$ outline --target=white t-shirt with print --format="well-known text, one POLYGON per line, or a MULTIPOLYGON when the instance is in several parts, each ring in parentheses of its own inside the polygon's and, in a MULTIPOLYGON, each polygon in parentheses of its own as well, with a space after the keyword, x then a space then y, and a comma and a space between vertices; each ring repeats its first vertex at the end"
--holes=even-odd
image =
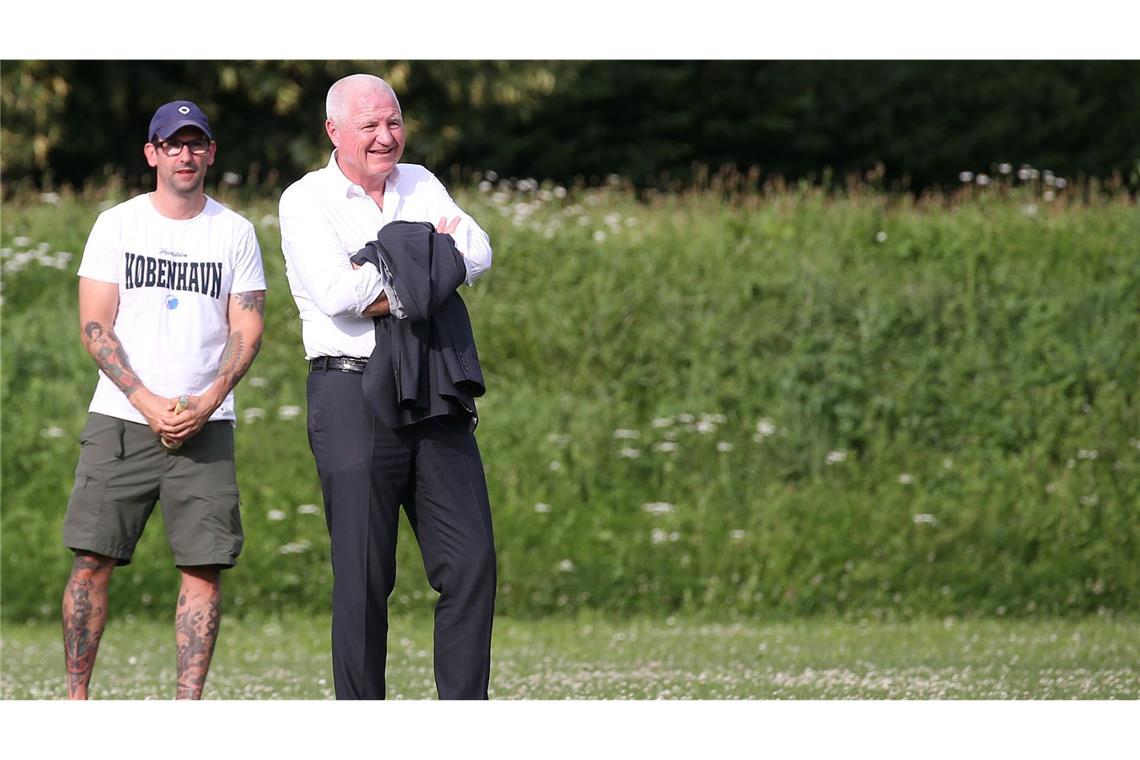
MULTIPOLYGON (((249 221, 208 197, 202 213, 189 220, 174 220, 157 212, 148 194, 142 194, 100 213, 88 239, 77 275, 119 285, 119 307, 113 328, 136 375, 151 392, 164 397, 202 394, 215 379, 229 334, 228 311, 230 294, 266 289, 265 278, 255 230, 249 221)), ((101 370, 89 411, 144 424, 145 420, 119 388, 101 370)), ((232 391, 209 419, 235 419, 232 391)))

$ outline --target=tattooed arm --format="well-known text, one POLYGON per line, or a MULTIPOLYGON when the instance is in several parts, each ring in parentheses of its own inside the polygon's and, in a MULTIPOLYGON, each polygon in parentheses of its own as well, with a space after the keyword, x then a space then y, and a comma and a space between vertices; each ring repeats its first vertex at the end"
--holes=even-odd
POLYGON ((86 349, 101 369, 124 394, 135 408, 142 414, 151 428, 161 436, 170 431, 165 414, 173 408, 173 400, 164 398, 149 391, 142 383, 132 368, 128 357, 113 328, 119 305, 119 292, 117 284, 79 277, 79 315, 82 338, 86 349))
POLYGON ((208 389, 199 396, 190 396, 190 403, 186 410, 175 417, 171 427, 172 433, 166 437, 173 442, 184 441, 197 433, 249 369, 260 348, 264 327, 263 318, 265 303, 265 290, 230 294, 228 306, 229 336, 221 358, 216 377, 208 389))

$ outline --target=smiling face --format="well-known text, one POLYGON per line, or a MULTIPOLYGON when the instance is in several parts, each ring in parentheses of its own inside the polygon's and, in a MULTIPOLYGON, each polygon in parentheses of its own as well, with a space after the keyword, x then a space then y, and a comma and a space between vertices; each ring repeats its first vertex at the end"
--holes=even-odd
POLYGON ((382 190, 387 177, 395 168, 402 155, 406 139, 400 107, 392 93, 384 88, 358 87, 346 94, 344 114, 336 121, 328 118, 325 129, 337 150, 337 162, 347 178, 368 191, 382 190))
POLYGON ((163 194, 170 193, 183 198, 196 197, 203 192, 207 167, 213 164, 216 152, 216 144, 208 139, 199 128, 188 126, 180 129, 163 142, 174 145, 182 144, 182 150, 172 157, 153 143, 146 143, 144 150, 149 166, 156 168, 157 182, 157 191, 163 194), (190 148, 196 141, 206 141, 209 145, 207 152, 201 155, 195 155, 190 148))

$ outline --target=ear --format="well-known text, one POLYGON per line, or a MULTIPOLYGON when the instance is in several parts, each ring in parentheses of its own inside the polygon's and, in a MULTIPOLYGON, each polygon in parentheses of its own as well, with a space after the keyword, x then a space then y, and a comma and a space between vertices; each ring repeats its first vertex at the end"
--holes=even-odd
POLYGON ((158 167, 158 155, 157 150, 153 144, 147 141, 144 146, 144 154, 150 167, 158 167))
POLYGON ((325 124, 326 132, 334 146, 335 147, 339 148, 339 137, 336 125, 334 121, 330 119, 327 119, 325 124))
POLYGON ((209 150, 206 157, 207 161, 206 165, 211 167, 214 163, 216 155, 217 146, 216 142, 211 140, 209 150))

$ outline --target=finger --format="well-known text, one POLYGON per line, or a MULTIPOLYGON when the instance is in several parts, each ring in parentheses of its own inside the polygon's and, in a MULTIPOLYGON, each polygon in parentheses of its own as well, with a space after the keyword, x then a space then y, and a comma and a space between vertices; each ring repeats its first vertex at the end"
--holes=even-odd
POLYGON ((448 234, 453 233, 457 228, 461 217, 456 216, 450 222, 446 231, 448 234))

